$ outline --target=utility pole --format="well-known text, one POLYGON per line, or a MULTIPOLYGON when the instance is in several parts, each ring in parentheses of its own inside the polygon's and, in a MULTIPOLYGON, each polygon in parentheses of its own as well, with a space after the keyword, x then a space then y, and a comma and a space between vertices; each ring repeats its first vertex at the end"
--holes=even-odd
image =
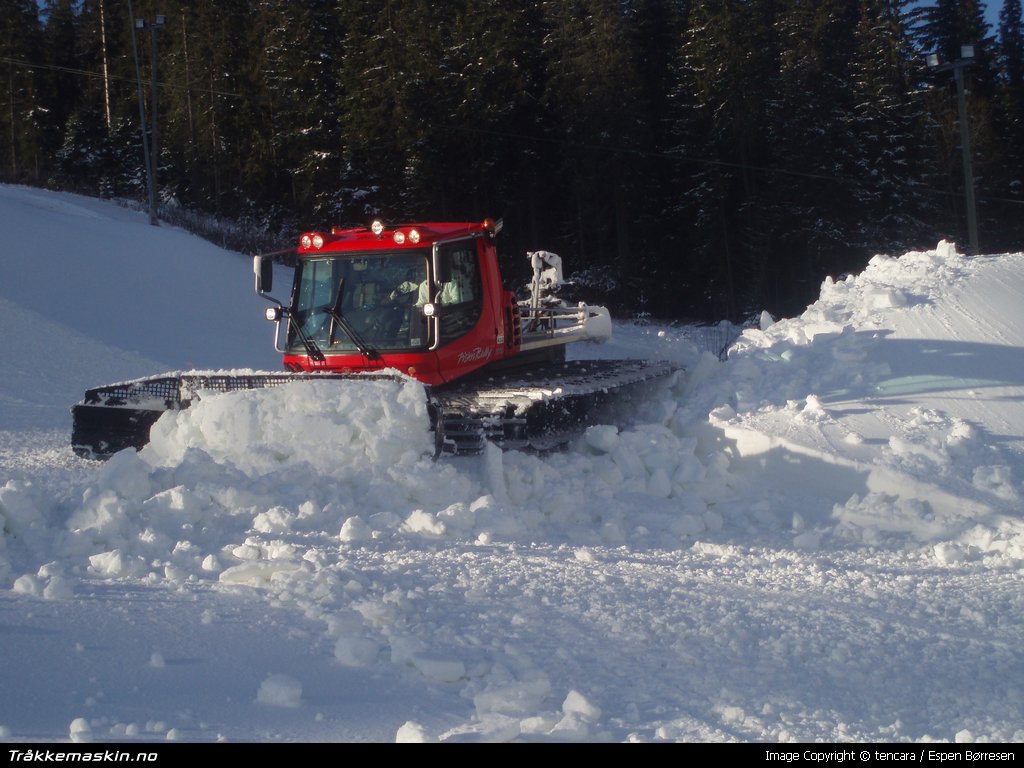
POLYGON ((147 190, 150 224, 155 226, 159 224, 157 212, 158 120, 157 101, 157 31, 165 26, 166 16, 156 14, 154 22, 150 23, 143 19, 134 19, 131 0, 128 3, 132 33, 132 43, 138 90, 138 97, 144 157, 147 176, 147 190), (138 57, 136 31, 149 28, 151 35, 151 129, 147 132, 143 89, 138 57))
POLYGON ((99 20, 101 40, 102 62, 103 91, 104 97, 104 112, 107 131, 109 137, 112 130, 112 121, 110 101, 110 80, 108 64, 108 53, 106 36, 105 31, 105 22, 104 1, 100 0, 99 5, 99 20))
POLYGON ((150 213, 151 223, 157 224, 157 211, 159 152, 158 91, 158 79, 157 32, 164 27, 166 20, 165 15, 156 15, 153 22, 148 25, 151 35, 151 118, 152 154, 153 202, 154 206, 150 213))
POLYGON ((979 249, 974 182, 973 177, 971 143, 966 104, 964 78, 964 69, 974 63, 974 45, 962 45, 961 57, 955 61, 941 64, 937 52, 927 56, 927 63, 930 69, 935 72, 952 71, 957 89, 959 121, 960 130, 967 219, 971 254, 978 255, 979 249))

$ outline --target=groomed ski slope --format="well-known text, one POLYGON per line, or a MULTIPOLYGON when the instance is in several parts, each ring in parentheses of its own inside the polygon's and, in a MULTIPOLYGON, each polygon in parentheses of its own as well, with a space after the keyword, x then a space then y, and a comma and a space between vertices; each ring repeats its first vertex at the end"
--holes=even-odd
MULTIPOLYGON (((613 340, 577 355, 671 359, 688 372, 629 423, 597 425, 569 450, 545 456, 490 450, 478 458, 432 462, 415 386, 338 386, 297 397, 279 389, 213 398, 161 422, 152 445, 101 464, 77 459, 67 443, 69 407, 89 386, 190 367, 217 367, 218 324, 202 310, 169 314, 156 303, 133 317, 131 339, 96 332, 97 298, 115 293, 105 257, 112 248, 131 249, 136 292, 163 292, 166 264, 191 250, 191 238, 101 201, 0 186, 5 273, 36 232, 68 233, 82 216, 92 223, 63 244, 56 233, 44 259, 18 259, 18 281, 0 281, 6 375, 0 382, 0 688, 0 735, 4 741, 222 741, 853 742, 995 744, 1022 741, 1024 523, 1021 519, 1024 253, 966 257, 951 246, 875 258, 862 274, 822 285, 821 296, 803 315, 744 332, 724 362, 702 351, 679 326, 617 322, 613 340), (92 262, 57 314, 38 292, 69 259, 92 262), (159 346, 140 344, 149 324, 175 327, 159 346)), ((267 370, 268 328, 247 298, 235 305, 227 286, 252 287, 248 260, 213 250, 207 258, 233 264, 207 288, 222 293, 215 316, 242 318, 226 368, 267 370)))

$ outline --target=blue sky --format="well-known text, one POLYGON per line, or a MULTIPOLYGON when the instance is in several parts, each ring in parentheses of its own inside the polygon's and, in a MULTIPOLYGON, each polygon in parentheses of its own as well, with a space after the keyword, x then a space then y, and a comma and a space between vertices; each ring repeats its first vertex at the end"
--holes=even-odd
POLYGON ((986 4, 986 10, 985 15, 986 19, 992 28, 992 33, 996 34, 998 30, 999 13, 1003 6, 1003 0, 993 0, 986 4))

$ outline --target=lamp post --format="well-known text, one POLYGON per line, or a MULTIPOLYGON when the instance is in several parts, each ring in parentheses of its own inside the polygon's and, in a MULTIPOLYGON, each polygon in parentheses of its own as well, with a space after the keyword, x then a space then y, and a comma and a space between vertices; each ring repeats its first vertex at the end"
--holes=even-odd
POLYGON ((967 115, 963 70, 974 63, 974 45, 963 45, 961 49, 961 57, 955 61, 941 64, 938 53, 928 54, 927 63, 930 69, 935 72, 952 71, 956 82, 958 101, 959 125, 961 137, 962 157, 970 247, 970 251, 974 256, 979 253, 975 195, 972 166, 970 136, 967 115))
POLYGON ((134 18, 131 2, 129 1, 129 13, 132 20, 132 42, 138 89, 138 96, 143 147, 147 176, 147 188, 150 224, 158 226, 157 207, 158 128, 157 109, 157 33, 166 23, 166 15, 156 15, 153 22, 134 18), (142 82, 137 52, 136 30, 149 29, 151 34, 151 125, 147 135, 142 82))

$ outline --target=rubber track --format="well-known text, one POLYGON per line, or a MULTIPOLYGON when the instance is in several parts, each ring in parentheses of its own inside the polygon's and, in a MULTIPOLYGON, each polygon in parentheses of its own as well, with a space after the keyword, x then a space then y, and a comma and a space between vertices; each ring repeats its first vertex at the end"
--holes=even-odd
MULTIPOLYGON (((678 369, 669 363, 634 360, 593 360, 548 364, 528 371, 514 370, 481 376, 438 387, 425 387, 431 429, 435 437, 435 455, 471 455, 481 453, 488 440, 505 449, 549 450, 564 444, 589 424, 613 416, 608 408, 646 397, 650 384, 672 374, 678 369)), ((88 389, 82 402, 73 407, 72 448, 83 457, 104 459, 128 447, 140 449, 148 442, 150 428, 164 411, 187 408, 198 390, 225 392, 270 387, 303 379, 402 378, 397 374, 299 374, 285 372, 252 374, 169 374, 88 389)))
POLYGON ((649 396, 651 385, 674 373, 678 368, 668 362, 636 360, 586 360, 551 364, 525 372, 511 371, 498 375, 489 375, 435 388, 434 397, 439 407, 443 429, 442 451, 452 454, 474 454, 482 451, 487 440, 505 449, 550 450, 566 443, 589 425, 616 416, 612 410, 649 396))

